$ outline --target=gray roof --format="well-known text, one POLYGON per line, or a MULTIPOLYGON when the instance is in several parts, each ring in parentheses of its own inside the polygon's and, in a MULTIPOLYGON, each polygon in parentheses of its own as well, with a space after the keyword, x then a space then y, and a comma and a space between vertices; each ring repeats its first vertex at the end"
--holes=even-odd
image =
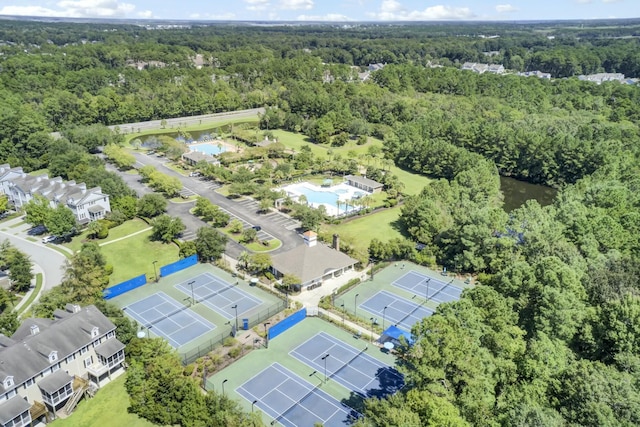
POLYGON ((54 393, 73 381, 73 377, 72 377, 62 369, 58 369, 58 370, 51 374, 46 377, 38 382, 38 387, 49 394, 53 394, 54 393))
POLYGON ((23 173, 9 180, 25 194, 39 194, 51 201, 74 205, 80 204, 88 197, 94 194, 103 195, 101 188, 97 187, 89 189, 86 188, 86 184, 73 181, 64 182, 61 177, 50 178, 46 175, 33 176, 23 173))
MULTIPOLYGON (((91 305, 76 312, 55 320, 31 318, 25 319, 11 338, 17 344, 0 349, 0 381, 7 376, 13 376, 15 385, 19 386, 27 380, 51 366, 48 356, 53 351, 57 351, 58 360, 61 360, 92 342, 91 331, 94 327, 98 328, 100 337, 115 329, 115 325, 95 307, 91 305), (38 326, 39 332, 34 335, 30 332, 32 324, 38 326)), ((0 392, 6 391, 0 383, 0 392)))
POLYGON ((97 213, 105 211, 105 208, 99 205, 93 205, 88 208, 88 211, 91 213, 97 213))
POLYGON ((209 162, 213 162, 217 160, 212 156, 204 153, 203 153, 195 151, 190 151, 192 152, 185 153, 181 156, 185 159, 188 159, 196 163, 202 161, 209 162))
POLYGON ((124 349, 125 345, 116 339, 110 339, 95 347, 95 352, 99 355, 105 357, 103 358, 108 358, 115 354, 119 351, 124 349))
POLYGON ((347 175, 345 179, 359 183, 372 188, 378 188, 383 187, 383 184, 373 180, 365 177, 352 175, 347 175))
POLYGON ((31 406, 25 399, 18 395, 15 396, 2 404, 0 404, 0 424, 4 425, 10 421, 24 412, 30 409, 31 406))
POLYGON ((326 274, 356 264, 358 261, 341 252, 319 243, 314 246, 310 247, 305 244, 297 247, 289 251, 272 256, 272 264, 275 269, 284 274, 291 274, 300 278, 302 283, 305 283, 315 279, 319 279, 326 274))

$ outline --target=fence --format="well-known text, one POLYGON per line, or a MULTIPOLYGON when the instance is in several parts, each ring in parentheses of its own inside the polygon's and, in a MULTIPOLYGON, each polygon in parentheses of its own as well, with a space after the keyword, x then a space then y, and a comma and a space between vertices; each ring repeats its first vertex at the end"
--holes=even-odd
MULTIPOLYGON (((221 344, 225 338, 231 336, 231 329, 228 330, 217 335, 206 343, 199 346, 188 352, 180 353, 184 366, 192 363, 197 359, 212 351, 215 347, 221 344)), ((279 301, 279 302, 263 310, 257 314, 249 317, 249 327, 252 327, 277 314, 286 308, 286 301, 279 301)), ((243 346, 247 343, 242 343, 243 346)))
POLYGON ((145 273, 141 275, 133 278, 103 290, 103 298, 106 300, 116 297, 137 288, 146 284, 147 281, 145 273))
POLYGON ((187 268, 196 264, 198 260, 197 255, 193 255, 188 257, 167 265, 160 267, 160 276, 164 277, 182 270, 187 268))
POLYGON ((269 328, 268 333, 268 339, 270 340, 276 337, 287 330, 294 326, 306 318, 307 314, 306 308, 304 308, 286 318, 274 325, 269 328))

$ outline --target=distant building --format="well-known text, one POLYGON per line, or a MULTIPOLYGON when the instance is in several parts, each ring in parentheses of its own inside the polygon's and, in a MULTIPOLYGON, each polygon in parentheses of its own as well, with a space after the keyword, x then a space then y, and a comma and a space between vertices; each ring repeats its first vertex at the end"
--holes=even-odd
POLYGON ((358 261, 339 251, 339 240, 337 236, 334 237, 334 249, 317 242, 317 234, 312 231, 308 231, 303 234, 304 244, 289 251, 272 256, 272 271, 276 277, 280 278, 286 274, 290 274, 297 277, 301 280, 301 289, 306 289, 321 286, 324 281, 339 276, 345 272, 353 269, 358 261))
POLYGON ((374 193, 381 192, 384 186, 383 184, 365 177, 359 176, 349 175, 344 177, 348 185, 364 190, 370 193, 374 193))
POLYGON ((0 165, 0 192, 8 197, 9 201, 16 209, 20 209, 36 195, 40 195, 49 200, 50 206, 54 208, 60 204, 67 206, 74 214, 79 224, 85 224, 105 217, 110 211, 109 195, 102 193, 100 186, 88 189, 84 183, 77 184, 73 181, 63 181, 61 177, 50 178, 46 175, 31 176, 24 172, 21 167, 11 168, 9 164, 0 165))
POLYGON ((69 414, 83 395, 104 385, 123 372, 124 346, 115 336, 115 325, 94 306, 82 307, 68 304, 65 310, 55 310, 53 319, 31 318, 25 319, 19 328, 10 338, 0 333, 0 425, 16 427, 29 426, 37 420, 48 421, 55 412, 64 411, 69 414))
POLYGON ((205 162, 209 164, 219 165, 220 164, 219 160, 215 157, 202 152, 194 151, 190 151, 182 155, 182 159, 191 166, 195 166, 197 164, 201 162, 205 162))
POLYGON ((536 70, 535 71, 531 71, 521 72, 516 75, 520 76, 531 77, 536 77, 549 80, 551 79, 551 75, 550 73, 546 73, 536 70))
POLYGON ((582 75, 578 76, 579 81, 580 80, 594 82, 598 84, 605 82, 611 81, 615 81, 624 82, 625 78, 624 74, 620 73, 598 73, 596 74, 586 75, 582 75))
POLYGON ((505 70, 503 65, 499 64, 490 64, 480 63, 466 62, 462 65, 461 69, 475 72, 479 74, 482 74, 486 72, 497 74, 502 74, 505 70))

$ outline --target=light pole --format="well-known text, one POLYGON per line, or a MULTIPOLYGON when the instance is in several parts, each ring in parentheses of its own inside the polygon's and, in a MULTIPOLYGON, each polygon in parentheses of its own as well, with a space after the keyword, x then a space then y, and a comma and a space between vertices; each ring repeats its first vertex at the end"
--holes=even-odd
POLYGON ((359 295, 360 294, 356 294, 354 298, 354 316, 356 319, 357 322, 357 299, 359 295))
POLYGON ((429 290, 430 280, 432 279, 428 278, 426 282, 427 287, 426 291, 426 295, 425 299, 428 303, 429 297, 429 290))
POLYGON ((238 306, 236 303, 235 305, 231 307, 231 308, 235 310, 235 328, 237 334, 238 328, 238 314, 237 310, 238 306))
POLYGON ((382 328, 383 333, 384 333, 385 327, 385 320, 386 310, 388 307, 389 306, 385 306, 383 309, 383 313, 382 328))
POLYGON ((156 260, 155 259, 152 263, 154 267, 155 282, 157 283, 158 281, 157 269, 156 265, 158 261, 156 260))
POLYGON ((265 340, 266 348, 268 348, 269 342, 269 338, 267 328, 271 323, 270 322, 267 322, 263 323, 263 324, 265 332, 265 340))
POLYGON ((370 342, 374 341, 373 340, 373 330, 375 318, 373 317, 370 318, 371 322, 371 329, 370 342))
POLYGON ((192 301, 192 305, 195 305, 196 303, 194 293, 193 285, 195 282, 195 280, 193 281, 188 282, 189 287, 190 285, 191 291, 192 301))
POLYGON ((228 380, 229 379, 224 379, 222 382, 222 392, 223 396, 225 395, 225 391, 224 388, 225 384, 228 380))
POLYGON ((253 414, 254 410, 254 406, 258 401, 257 399, 252 402, 251 411, 253 414))
POLYGON ((327 358, 331 355, 327 354, 321 358, 324 362, 324 371, 325 377, 324 381, 326 384, 327 380, 327 358))
POLYGON ((344 327, 345 321, 345 308, 344 301, 341 305, 342 313, 342 321, 344 327))

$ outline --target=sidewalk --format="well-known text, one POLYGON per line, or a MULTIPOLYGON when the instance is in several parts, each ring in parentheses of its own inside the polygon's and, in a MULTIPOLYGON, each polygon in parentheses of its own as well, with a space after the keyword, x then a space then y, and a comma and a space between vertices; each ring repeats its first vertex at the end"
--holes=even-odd
POLYGON ((356 330, 362 333, 363 337, 372 337, 373 341, 377 341, 381 337, 376 332, 372 334, 371 330, 359 325, 352 322, 348 319, 344 319, 344 323, 342 316, 333 313, 321 308, 318 308, 318 313, 320 313, 324 316, 328 317, 336 321, 338 324, 342 323, 347 326, 351 329, 356 330))

